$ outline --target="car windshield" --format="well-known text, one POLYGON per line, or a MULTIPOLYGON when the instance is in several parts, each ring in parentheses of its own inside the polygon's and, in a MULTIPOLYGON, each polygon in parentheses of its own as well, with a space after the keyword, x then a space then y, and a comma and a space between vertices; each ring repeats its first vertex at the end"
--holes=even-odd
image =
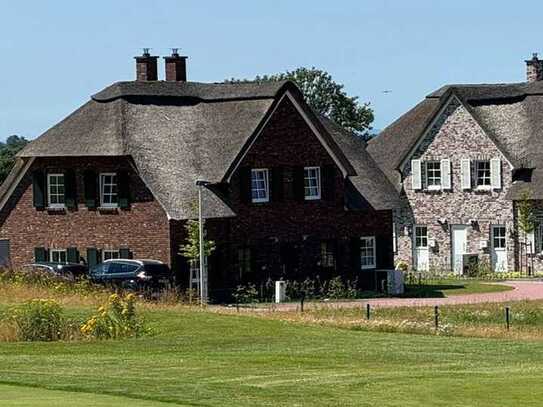
POLYGON ((167 265, 163 264, 145 264, 144 267, 145 272, 150 275, 167 275, 171 272, 170 271, 167 265))

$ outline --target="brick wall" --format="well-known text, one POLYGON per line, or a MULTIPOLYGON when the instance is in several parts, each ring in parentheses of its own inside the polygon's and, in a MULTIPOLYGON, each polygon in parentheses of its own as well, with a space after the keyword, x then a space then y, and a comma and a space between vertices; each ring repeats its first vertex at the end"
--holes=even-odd
POLYGON ((413 251, 411 231, 414 224, 427 225, 429 238, 434 238, 438 244, 435 250, 430 249, 430 267, 437 270, 451 271, 451 237, 450 224, 466 225, 471 218, 477 221, 476 227, 468 227, 468 253, 479 253, 481 261, 490 263, 490 249, 479 249, 479 241, 485 240, 490 244, 490 228, 492 224, 504 224, 507 229, 507 258, 509 270, 514 270, 514 243, 511 232, 513 231, 513 205, 511 201, 506 200, 505 196, 512 181, 512 172, 509 164, 492 141, 486 135, 468 111, 453 98, 428 132, 413 157, 428 160, 451 159, 451 191, 413 191, 412 184, 411 161, 402 169, 404 194, 402 201, 402 207, 394 212, 394 220, 396 224, 398 248, 395 261, 402 260, 412 264, 413 251), (489 191, 461 190, 460 163, 462 158, 479 159, 488 159, 501 157, 502 189, 489 191), (443 226, 436 221, 440 218, 446 218, 449 225, 443 226))
POLYGON ((86 255, 86 248, 111 249, 129 248, 133 253, 134 258, 151 258, 170 263, 169 223, 166 214, 139 177, 131 168, 128 159, 115 157, 69 158, 37 159, 18 186, 2 212, 0 220, 0 238, 10 240, 12 266, 17 268, 34 260, 34 248, 39 247, 62 249, 76 246, 84 258, 86 255), (35 209, 33 205, 32 178, 31 172, 36 169, 43 169, 51 171, 60 171, 66 169, 76 169, 78 204, 77 210, 52 211, 35 209), (129 210, 90 210, 85 205, 84 195, 83 172, 86 168, 99 172, 117 172, 126 169, 130 174, 130 189, 132 200, 129 210))

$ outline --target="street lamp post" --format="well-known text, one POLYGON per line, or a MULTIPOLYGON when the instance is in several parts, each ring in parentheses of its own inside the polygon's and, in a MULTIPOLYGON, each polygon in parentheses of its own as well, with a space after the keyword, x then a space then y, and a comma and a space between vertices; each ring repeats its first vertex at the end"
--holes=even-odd
POLYGON ((205 257, 204 248, 204 235, 203 212, 202 188, 206 187, 210 183, 207 181, 198 179, 200 180, 195 181, 198 188, 198 207, 199 229, 199 284, 200 304, 203 306, 206 302, 206 298, 204 298, 204 261, 205 257))

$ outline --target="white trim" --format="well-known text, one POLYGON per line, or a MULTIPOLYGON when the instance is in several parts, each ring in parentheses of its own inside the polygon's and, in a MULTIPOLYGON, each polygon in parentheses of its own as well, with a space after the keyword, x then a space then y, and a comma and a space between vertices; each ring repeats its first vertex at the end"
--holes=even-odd
POLYGON ((118 174, 115 172, 105 172, 99 174, 99 178, 100 204, 100 208, 107 208, 109 209, 118 208, 118 204, 119 196, 118 190, 119 186, 118 181, 118 174), (103 189, 103 183, 102 178, 105 176, 113 176, 117 177, 117 184, 116 182, 117 190, 117 203, 104 203, 103 198, 104 198, 103 189))
MULTIPOLYGON (((54 177, 62 177, 64 190, 65 191, 66 186, 66 182, 64 173, 47 173, 47 207, 53 209, 61 209, 65 208, 65 203, 54 203, 56 204, 51 203, 51 178, 54 177)), ((64 202, 65 200, 65 192, 64 194, 64 202)), ((60 194, 56 194, 54 195, 58 195, 60 194)))
POLYGON ((288 89, 278 102, 263 124, 258 132, 246 148, 244 154, 237 159, 237 164, 231 171, 227 181, 230 182, 232 176, 242 162, 245 157, 252 147, 255 142, 261 134, 279 106, 280 106, 284 98, 288 97, 304 120, 319 140, 327 152, 332 158, 337 166, 341 169, 343 176, 346 177, 348 173, 339 159, 327 144, 322 136, 312 122, 307 116, 299 104, 288 89))
POLYGON ((3 210, 7 202, 11 197, 13 193, 16 188, 28 171, 28 170, 33 163, 35 159, 36 158, 32 157, 26 163, 17 177, 12 183, 0 202, 0 210, 3 210))
POLYGON ((321 168, 318 166, 310 166, 308 167, 304 167, 304 200, 320 200, 321 198, 321 168), (317 170, 316 175, 317 173, 317 195, 307 195, 305 194, 306 186, 305 188, 306 171, 310 171, 311 170, 317 170))
POLYGON ((57 261, 60 263, 68 263, 67 252, 67 250, 65 249, 49 249, 49 261, 51 262, 55 262, 53 259, 53 253, 57 253, 64 254, 66 260, 65 262, 57 261))
POLYGON ((251 171, 250 183, 251 198, 251 202, 254 203, 264 203, 269 202, 270 198, 269 172, 269 168, 252 168, 251 171), (253 177, 253 173, 259 173, 261 172, 265 174, 265 188, 266 196, 263 198, 253 198, 252 194, 253 192, 253 183, 252 185, 253 177))
POLYGON ((376 268, 376 241, 375 236, 364 236, 360 237, 360 239, 361 243, 363 240, 368 240, 372 241, 373 255, 373 262, 372 264, 362 265, 362 247, 360 244, 360 250, 359 254, 361 262, 361 270, 369 269, 373 269, 376 268))

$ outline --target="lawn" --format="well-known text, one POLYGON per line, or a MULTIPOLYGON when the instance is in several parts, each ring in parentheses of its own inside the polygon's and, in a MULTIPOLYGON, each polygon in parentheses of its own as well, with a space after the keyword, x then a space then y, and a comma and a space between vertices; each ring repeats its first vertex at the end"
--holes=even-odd
POLYGON ((294 323, 247 315, 223 314, 177 307, 146 307, 145 316, 154 331, 153 335, 135 339, 116 341, 57 343, 0 343, 0 381, 4 386, 0 387, 2 404, 11 406, 105 405, 161 406, 160 401, 195 406, 458 406, 540 406, 543 394, 540 384, 543 373, 543 342, 518 341, 357 331, 352 329, 294 323))
POLYGON ((406 297, 427 298, 439 298, 457 295, 487 293, 509 291, 514 288, 505 285, 488 283, 475 280, 427 280, 419 284, 406 284, 406 293, 402 296, 406 297))

